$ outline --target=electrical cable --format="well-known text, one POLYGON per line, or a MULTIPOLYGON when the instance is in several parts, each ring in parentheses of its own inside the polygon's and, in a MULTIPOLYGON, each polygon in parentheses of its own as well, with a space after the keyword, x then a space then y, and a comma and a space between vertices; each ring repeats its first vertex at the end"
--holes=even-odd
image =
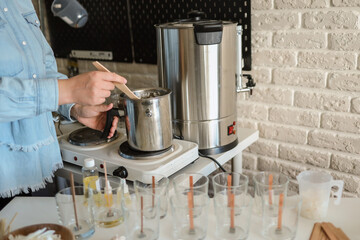
POLYGON ((203 155, 203 154, 199 152, 200 153, 198 153, 200 157, 208 158, 209 159, 216 163, 223 172, 227 172, 225 168, 215 159, 212 157, 205 155, 203 155))

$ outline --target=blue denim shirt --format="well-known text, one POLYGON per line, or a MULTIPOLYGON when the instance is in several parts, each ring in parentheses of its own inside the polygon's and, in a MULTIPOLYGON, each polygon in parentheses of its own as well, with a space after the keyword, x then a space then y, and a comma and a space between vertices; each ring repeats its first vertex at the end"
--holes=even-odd
POLYGON ((65 105, 58 108, 58 84, 57 79, 66 79, 67 77, 57 72, 56 62, 52 51, 40 29, 40 23, 33 6, 31 0, 0 0, 0 7, 0 197, 8 197, 22 192, 26 192, 30 189, 34 191, 45 186, 45 181, 52 181, 53 171, 62 166, 62 162, 54 125, 52 117, 52 111, 58 111, 66 117, 70 118, 70 105, 65 105))

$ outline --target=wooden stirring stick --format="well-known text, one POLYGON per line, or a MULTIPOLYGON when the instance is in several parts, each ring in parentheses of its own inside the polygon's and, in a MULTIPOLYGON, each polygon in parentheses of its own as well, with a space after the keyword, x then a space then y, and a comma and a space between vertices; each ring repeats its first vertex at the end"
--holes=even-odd
POLYGON ((104 195, 106 199, 108 207, 110 207, 110 201, 109 197, 111 197, 111 194, 108 194, 109 192, 108 182, 110 184, 108 181, 107 174, 107 170, 106 163, 104 160, 103 164, 104 166, 105 182, 105 193, 104 195))
POLYGON ((74 213, 76 222, 76 231, 80 230, 79 229, 79 226, 77 214, 76 203, 75 198, 75 194, 74 179, 73 174, 74 173, 70 172, 70 178, 71 190, 73 205, 74 209, 74 213))
POLYGON ((282 228, 282 221, 283 207, 284 195, 282 192, 280 195, 279 202, 278 217, 278 222, 276 232, 281 232, 282 228))
POLYGON ((340 228, 336 228, 332 223, 328 222, 324 222, 320 223, 319 222, 315 223, 309 240, 336 240, 334 239, 341 240, 350 240, 350 239, 340 228))
POLYGON ((193 194, 193 176, 189 176, 189 182, 190 190, 193 194))
POLYGON ((193 211, 194 206, 193 191, 193 176, 189 176, 189 180, 190 190, 191 191, 187 192, 188 203, 189 213, 189 221, 190 225, 189 234, 194 234, 195 232, 194 226, 193 211))
POLYGON ((104 166, 105 182, 105 191, 104 196, 106 200, 107 208, 108 206, 109 210, 107 214, 108 217, 111 217, 112 215, 111 209, 112 203, 112 191, 113 190, 109 189, 108 183, 110 186, 110 184, 107 177, 107 170, 106 163, 104 160, 103 164, 104 166))
POLYGON ((232 175, 230 174, 228 175, 227 176, 227 187, 228 203, 228 207, 230 207, 230 227, 229 231, 230 233, 234 233, 235 232, 234 221, 234 198, 235 196, 231 189, 232 183, 232 175))
POLYGON ((152 201, 152 207, 154 207, 155 193, 155 176, 152 176, 152 194, 153 192, 152 201))
POLYGON ((189 234, 193 234, 195 233, 193 217, 193 195, 191 191, 187 193, 188 201, 189 215, 189 219, 190 225, 189 234))
MULTIPOLYGON (((136 100, 141 99, 133 93, 125 84, 121 84, 116 82, 114 82, 114 85, 123 92, 131 99, 134 100, 136 100)), ((107 72, 111 72, 108 69, 97 61, 96 61, 92 63, 97 69, 97 70, 107 72)))
POLYGON ((227 176, 227 187, 228 203, 228 207, 232 206, 231 205, 230 197, 231 191, 232 179, 232 175, 230 174, 228 175, 227 176))
POLYGON ((271 173, 269 176, 269 205, 272 205, 272 190, 273 180, 273 176, 271 173))
POLYGON ((336 228, 337 232, 337 235, 338 239, 345 240, 350 240, 350 238, 343 232, 341 228, 336 228))
POLYGON ((189 181, 190 191, 192 195, 192 205, 194 208, 193 196, 194 192, 193 194, 193 176, 189 176, 189 181))
POLYGON ((316 240, 320 239, 322 230, 321 227, 321 223, 315 223, 313 229, 309 240, 316 240))
POLYGON ((338 240, 338 239, 335 233, 336 230, 335 227, 331 226, 333 224, 329 225, 331 224, 324 222, 320 224, 322 225, 321 226, 324 231, 329 239, 332 240, 338 240))
POLYGON ((235 216, 234 212, 235 213, 234 209, 235 203, 235 195, 234 193, 230 193, 230 227, 229 232, 231 233, 235 233, 235 221, 234 216, 235 216))

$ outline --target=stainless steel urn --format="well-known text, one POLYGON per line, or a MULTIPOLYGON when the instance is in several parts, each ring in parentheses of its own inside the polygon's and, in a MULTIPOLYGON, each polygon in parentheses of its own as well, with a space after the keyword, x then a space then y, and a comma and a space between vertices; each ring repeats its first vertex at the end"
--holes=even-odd
POLYGON ((239 54, 237 50, 239 42, 237 23, 227 21, 205 20, 198 17, 193 18, 162 24, 156 25, 157 37, 157 50, 160 86, 171 89, 172 93, 171 99, 172 117, 174 136, 186 140, 198 143, 200 151, 205 154, 214 154, 226 151, 237 145, 236 124, 236 107, 237 81, 236 76, 239 69, 239 54))

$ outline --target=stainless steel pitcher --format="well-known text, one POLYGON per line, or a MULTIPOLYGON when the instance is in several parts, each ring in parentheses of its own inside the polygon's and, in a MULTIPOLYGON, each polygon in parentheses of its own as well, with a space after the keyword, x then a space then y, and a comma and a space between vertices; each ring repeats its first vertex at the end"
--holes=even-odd
POLYGON ((171 111, 170 98, 171 90, 162 88, 146 88, 133 91, 140 99, 138 100, 129 99, 124 93, 120 95, 124 102, 125 119, 125 123, 127 135, 127 139, 130 147, 136 150, 148 152, 151 151, 158 151, 166 149, 172 146, 172 134, 171 111))
POLYGON ((237 145, 236 124, 236 98, 238 86, 238 80, 236 76, 240 76, 241 64, 241 45, 241 37, 238 33, 237 23, 227 21, 205 20, 197 16, 191 18, 174 22, 156 25, 159 78, 159 86, 171 89, 172 118, 175 137, 198 143, 200 152, 207 154, 214 154, 228 150, 237 145))

